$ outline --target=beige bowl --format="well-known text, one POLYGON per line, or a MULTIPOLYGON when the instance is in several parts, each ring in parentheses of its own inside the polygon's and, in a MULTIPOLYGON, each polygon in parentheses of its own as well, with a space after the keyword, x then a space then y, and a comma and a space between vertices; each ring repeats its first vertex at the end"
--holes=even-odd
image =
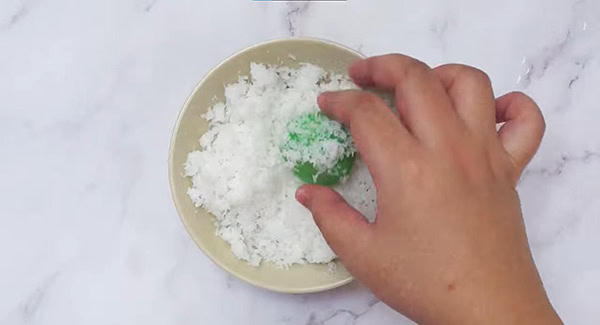
POLYGON ((207 131, 207 122, 200 117, 216 102, 224 101, 224 85, 237 81, 239 76, 249 74, 250 63, 281 64, 295 68, 302 62, 308 62, 338 73, 345 73, 350 62, 363 56, 357 52, 337 44, 321 40, 293 38, 269 41, 253 46, 238 53, 227 59, 215 68, 200 82, 187 101, 181 111, 173 132, 169 157, 169 173, 172 195, 178 212, 188 232, 196 243, 212 261, 233 275, 256 286, 279 292, 294 293, 303 293, 323 291, 343 285, 352 281, 352 277, 338 261, 335 273, 328 272, 326 265, 309 264, 305 265, 295 265, 286 270, 277 269, 272 263, 264 263, 259 267, 251 267, 246 262, 238 260, 232 253, 229 245, 215 234, 214 217, 206 211, 196 208, 186 193, 191 184, 191 180, 184 176, 184 163, 189 152, 199 149, 199 139, 203 133, 207 131))

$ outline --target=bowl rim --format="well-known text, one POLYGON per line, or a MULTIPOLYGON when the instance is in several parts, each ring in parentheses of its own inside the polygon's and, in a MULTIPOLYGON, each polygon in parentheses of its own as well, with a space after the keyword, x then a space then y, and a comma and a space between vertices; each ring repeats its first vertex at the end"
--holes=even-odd
POLYGON ((212 262, 225 271, 239 279, 257 287, 281 293, 289 293, 296 294, 320 292, 336 288, 352 282, 354 278, 352 276, 342 280, 328 284, 303 288, 290 288, 282 286, 273 285, 263 282, 254 280, 245 276, 239 272, 230 268, 220 261, 217 257, 210 253, 203 243, 193 233, 190 226, 184 217, 180 207, 182 203, 175 193, 175 177, 181 177, 174 172, 173 153, 178 131, 184 115, 188 108, 194 96, 197 92, 217 70, 234 58, 250 50, 267 45, 278 43, 293 42, 309 42, 322 44, 335 47, 353 54, 364 59, 366 56, 358 51, 347 46, 325 39, 313 37, 284 37, 263 41, 238 51, 230 55, 205 74, 203 78, 199 81, 191 92, 180 110, 175 124, 172 131, 168 155, 168 172, 171 195, 178 215, 186 231, 195 243, 212 262))

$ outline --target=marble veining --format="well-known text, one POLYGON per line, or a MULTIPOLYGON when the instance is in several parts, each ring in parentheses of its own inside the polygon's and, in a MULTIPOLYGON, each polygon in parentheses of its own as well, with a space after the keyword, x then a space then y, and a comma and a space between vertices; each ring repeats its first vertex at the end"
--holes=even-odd
POLYGON ((592 0, 489 0, 429 1, 399 0, 331 2, 301 2, 110 0, 99 1, 47 0, 0 0, 0 258, 0 324, 326 324, 412 324, 389 308, 358 283, 320 294, 286 295, 259 290, 223 272, 206 258, 187 235, 173 207, 167 181, 167 156, 170 134, 181 105, 201 77, 224 58, 238 50, 263 40, 292 36, 309 36, 330 39, 369 55, 397 52, 413 55, 433 66, 453 61, 474 65, 489 73, 497 96, 512 90, 524 90, 538 102, 545 115, 548 130, 539 152, 518 183, 531 248, 550 297, 567 324, 600 324, 600 260, 598 256, 600 220, 600 143, 598 89, 600 74, 600 2, 592 0))
POLYGON ((302 16, 309 8, 311 2, 287 2, 288 9, 286 14, 286 18, 288 23, 288 31, 290 36, 297 36, 297 20, 302 17, 302 16))

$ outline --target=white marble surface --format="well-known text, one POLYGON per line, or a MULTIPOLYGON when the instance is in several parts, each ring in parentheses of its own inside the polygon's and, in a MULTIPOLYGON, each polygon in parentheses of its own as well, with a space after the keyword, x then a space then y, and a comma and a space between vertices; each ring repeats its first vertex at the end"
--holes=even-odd
POLYGON ((542 148, 519 185, 529 237, 542 276, 555 307, 568 324, 600 324, 600 110, 600 3, 596 0, 544 0, 370 1, 350 0, 346 3, 254 3, 249 0, 53 0, 0 0, 0 290, 0 324, 411 324, 377 300, 359 283, 321 294, 291 296, 262 291, 231 277, 212 264, 191 241, 178 218, 171 201, 167 178, 167 155, 170 133, 180 107, 199 79, 220 60, 238 50, 262 40, 287 36, 317 36, 340 42, 370 55, 396 51, 414 55, 433 65, 452 61, 473 64, 489 72, 498 95, 512 89, 526 90, 539 102, 547 118, 548 130, 542 148))

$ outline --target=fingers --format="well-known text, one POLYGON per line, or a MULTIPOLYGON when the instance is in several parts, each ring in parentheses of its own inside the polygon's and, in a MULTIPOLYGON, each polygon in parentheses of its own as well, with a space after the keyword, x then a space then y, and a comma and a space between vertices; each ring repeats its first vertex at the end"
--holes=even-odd
POLYGON ((348 205, 344 199, 336 192, 330 188, 316 185, 304 185, 297 190, 296 197, 299 202, 309 209, 328 244, 349 269, 356 270, 366 259, 372 252, 369 248, 371 233, 371 229, 366 219, 357 211, 348 205))
POLYGON ((531 98, 524 94, 519 92, 513 92, 496 99, 496 121, 499 123, 505 122, 498 132, 499 137, 502 144, 510 156, 515 167, 516 177, 518 178, 537 150, 541 142, 545 129, 545 122, 541 112, 537 105, 531 98))
POLYGON ((441 81, 447 92, 459 117, 474 134, 488 136, 490 137, 495 136, 496 129, 494 100, 495 100, 490 80, 486 73, 475 68, 464 65, 456 64, 448 64, 433 69, 433 71, 441 81))
POLYGON ((342 91, 325 93, 319 96, 318 103, 321 109, 325 114, 349 127, 355 145, 363 160, 367 164, 376 184, 385 177, 384 172, 394 169, 398 163, 394 156, 396 152, 405 152, 411 148, 414 141, 412 136, 381 98, 374 94, 362 91, 342 91))
POLYGON ((442 143, 451 134, 450 130, 457 125, 458 118, 452 109, 452 105, 444 88, 440 81, 426 64, 414 59, 400 54, 396 54, 369 58, 355 62, 349 69, 349 74, 357 85, 364 87, 374 87, 394 91, 396 96, 396 104, 401 117, 407 126, 416 137, 430 144, 442 143))

